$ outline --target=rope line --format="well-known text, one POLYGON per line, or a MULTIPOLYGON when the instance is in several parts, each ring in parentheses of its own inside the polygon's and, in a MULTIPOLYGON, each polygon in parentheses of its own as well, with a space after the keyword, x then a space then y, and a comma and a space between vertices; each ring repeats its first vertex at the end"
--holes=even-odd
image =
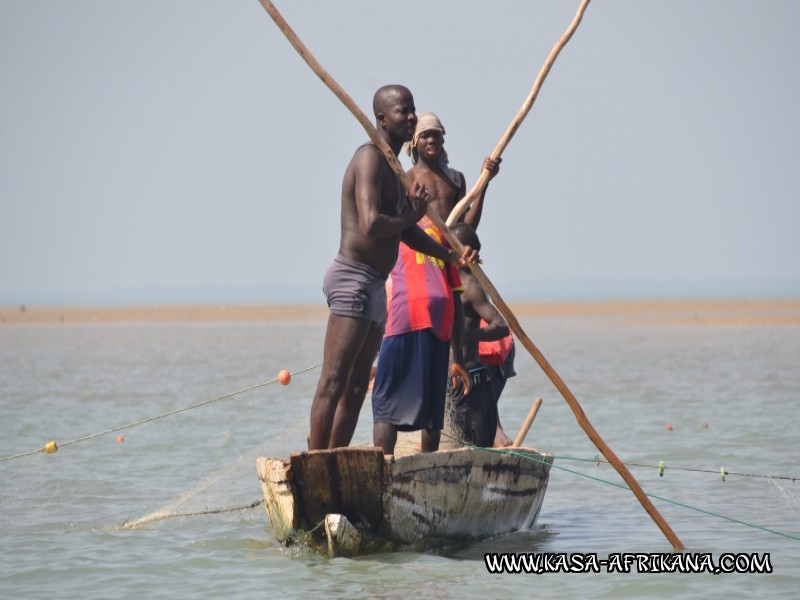
MULTIPOLYGON (((183 412, 204 406, 248 392, 278 382, 277 377, 270 380, 250 386, 234 392, 228 393, 218 397, 203 401, 131 423, 119 426, 61 443, 58 447, 63 447, 82 442, 116 432, 128 429, 183 412)), ((4 462, 23 457, 45 452, 47 452, 47 444, 43 447, 35 450, 0 458, 0 462, 4 462)), ((291 375, 298 375, 314 369, 320 367, 322 363, 318 363, 295 372, 291 375)))
MULTIPOLYGON (((795 540, 800 542, 800 536, 794 535, 751 523, 732 517, 704 509, 678 501, 645 492, 648 497, 659 500, 677 506, 759 530, 795 540)), ((555 464, 555 459, 564 459, 598 463, 597 458, 591 460, 568 457, 553 456, 552 467, 592 480, 625 490, 631 491, 628 486, 610 481, 555 464)), ((546 460, 508 448, 483 448, 468 444, 464 445, 474 449, 495 452, 507 453, 532 462, 545 463, 546 460)), ((698 469, 686 469, 706 472, 719 473, 718 471, 705 471, 698 469)), ((767 477, 771 479, 779 478, 760 475, 751 475, 759 477, 767 477)), ((786 479, 797 479, 792 477, 786 477, 786 479)), ((648 465, 638 465, 631 463, 637 466, 650 466, 648 465)))
MULTIPOLYGON (((711 511, 681 502, 650 493, 645 493, 648 497, 659 500, 680 507, 749 527, 798 541, 800 541, 800 536, 776 530, 711 511)), ((629 487, 625 485, 607 480, 558 465, 554 462, 552 466, 558 469, 589 479, 615 487, 629 491, 631 491, 629 487)), ((510 450, 504 450, 509 453, 536 462, 545 462, 536 457, 510 450)), ((503 449, 491 449, 487 448, 484 450, 497 451, 503 451, 503 449)))
POLYGON ((186 513, 166 514, 148 517, 131 522, 123 522, 118 528, 129 530, 135 529, 149 523, 161 521, 174 518, 200 516, 206 515, 219 514, 248 510, 256 507, 264 503, 264 498, 253 502, 247 505, 229 507, 186 513))
MULTIPOLYGON (((86 441, 112 433, 128 429, 230 398, 278 382, 278 377, 236 391, 147 418, 64 442, 59 447, 63 447, 86 441)), ((800 541, 800 536, 795 535, 765 527, 654 494, 646 493, 646 496, 683 508, 791 539, 800 541)), ((628 486, 610 481, 555 464, 555 459, 582 462, 591 462, 597 465, 609 462, 596 456, 592 459, 554 455, 552 467, 592 480, 625 490, 631 491, 628 486)), ((243 506, 227 507, 196 512, 162 515, 148 519, 144 522, 154 522, 173 518, 199 516, 224 513, 251 509, 265 502, 262 499, 243 506)), ((482 448, 468 444, 464 446, 485 451, 506 453, 534 462, 545 463, 545 460, 507 448, 482 448)), ((797 481, 800 477, 771 475, 725 471, 723 468, 722 474, 765 479, 797 481)), ((34 450, 0 458, 0 463, 48 451, 46 450, 51 441, 44 447, 34 450)), ((673 470, 690 472, 717 473, 720 471, 688 467, 668 467, 673 470)), ((629 467, 667 469, 664 465, 633 463, 622 463, 629 467)), ((292 377, 320 367, 321 362, 292 373, 292 377)), ((324 519, 308 531, 294 531, 308 535, 323 525, 324 519)), ((139 521, 131 523, 123 523, 121 527, 127 529, 142 525, 139 521)), ((456 439, 443 431, 444 436, 456 439)))
MULTIPOLYGON (((800 536, 780 531, 715 512, 682 502, 650 493, 645 493, 649 498, 656 499, 679 507, 762 531, 794 540, 800 541, 800 536)), ((146 523, 181 517, 199 516, 251 509, 265 502, 263 499, 247 505, 196 512, 170 515, 163 515, 131 523, 124 523, 120 526, 125 529, 132 529, 146 523)), ((631 491, 628 486, 555 464, 555 459, 575 460, 585 462, 596 462, 598 461, 571 457, 558 457, 554 455, 551 467, 588 479, 627 491, 631 491)), ((505 448, 483 448, 468 444, 464 445, 471 448, 488 452, 505 453, 526 460, 542 464, 547 463, 546 459, 513 449, 505 448)), ((324 519, 309 530, 295 529, 283 521, 282 514, 278 510, 278 516, 286 529, 290 531, 296 536, 308 537, 324 524, 324 519)), ((683 469, 693 471, 714 472, 697 469, 683 469)), ((634 466, 650 466, 648 465, 638 465, 634 466)))
MULTIPOLYGON (((724 476, 732 475, 755 478, 786 480, 794 482, 800 480, 799 476, 786 476, 762 474, 736 472, 725 470, 724 476)), ((663 465, 663 469, 692 472, 709 473, 719 475, 721 471, 687 467, 679 467, 663 465)), ((581 462, 591 462, 597 464, 609 464, 607 460, 601 459, 598 455, 591 459, 563 456, 557 456, 562 460, 569 460, 581 462)), ((639 467, 657 469, 661 469, 662 465, 653 465, 640 463, 624 462, 627 467, 639 467)))

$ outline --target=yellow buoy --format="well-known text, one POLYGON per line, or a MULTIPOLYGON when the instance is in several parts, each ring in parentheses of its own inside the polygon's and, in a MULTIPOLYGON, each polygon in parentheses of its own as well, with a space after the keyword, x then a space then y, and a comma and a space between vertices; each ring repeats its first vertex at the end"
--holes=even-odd
POLYGON ((46 443, 44 447, 44 451, 49 454, 57 453, 58 447, 56 443, 56 442, 51 440, 46 443))

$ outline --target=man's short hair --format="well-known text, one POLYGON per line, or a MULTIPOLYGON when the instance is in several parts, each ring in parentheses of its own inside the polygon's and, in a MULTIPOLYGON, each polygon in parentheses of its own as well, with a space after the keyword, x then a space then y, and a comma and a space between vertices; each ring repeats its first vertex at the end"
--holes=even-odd
POLYGON ((451 233, 464 245, 468 246, 475 250, 480 250, 481 246, 480 241, 475 230, 470 225, 465 222, 458 222, 450 228, 451 233))

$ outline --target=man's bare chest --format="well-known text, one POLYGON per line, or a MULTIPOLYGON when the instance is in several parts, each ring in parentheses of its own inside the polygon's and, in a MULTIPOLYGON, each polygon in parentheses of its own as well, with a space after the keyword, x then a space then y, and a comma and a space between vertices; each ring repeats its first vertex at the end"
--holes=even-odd
POLYGON ((455 203, 458 191, 454 186, 441 177, 431 174, 426 174, 417 180, 429 190, 432 199, 446 202, 448 204, 455 203))

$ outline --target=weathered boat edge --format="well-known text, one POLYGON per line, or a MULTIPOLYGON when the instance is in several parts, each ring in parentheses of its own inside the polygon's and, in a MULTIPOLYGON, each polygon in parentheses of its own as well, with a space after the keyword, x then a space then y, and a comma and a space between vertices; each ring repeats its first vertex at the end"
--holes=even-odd
POLYGON ((277 539, 287 545, 303 543, 328 556, 350 556, 387 551, 420 551, 484 539, 533 528, 541 510, 554 455, 530 448, 502 449, 466 448, 400 457, 384 456, 379 448, 360 447, 296 453, 287 459, 258 457, 257 468, 268 516, 277 539))
POLYGON ((297 523, 294 510, 295 502, 295 495, 291 485, 288 480, 285 466, 281 460, 264 457, 257 457, 257 470, 263 494, 268 517, 278 539, 282 541, 288 540, 295 536, 297 523))
POLYGON ((548 481, 552 457, 527 448, 507 449, 463 448, 427 454, 415 454, 399 458, 391 466, 391 484, 386 488, 384 514, 391 538, 412 545, 419 539, 454 540, 479 540, 532 527, 539 513, 548 481))

